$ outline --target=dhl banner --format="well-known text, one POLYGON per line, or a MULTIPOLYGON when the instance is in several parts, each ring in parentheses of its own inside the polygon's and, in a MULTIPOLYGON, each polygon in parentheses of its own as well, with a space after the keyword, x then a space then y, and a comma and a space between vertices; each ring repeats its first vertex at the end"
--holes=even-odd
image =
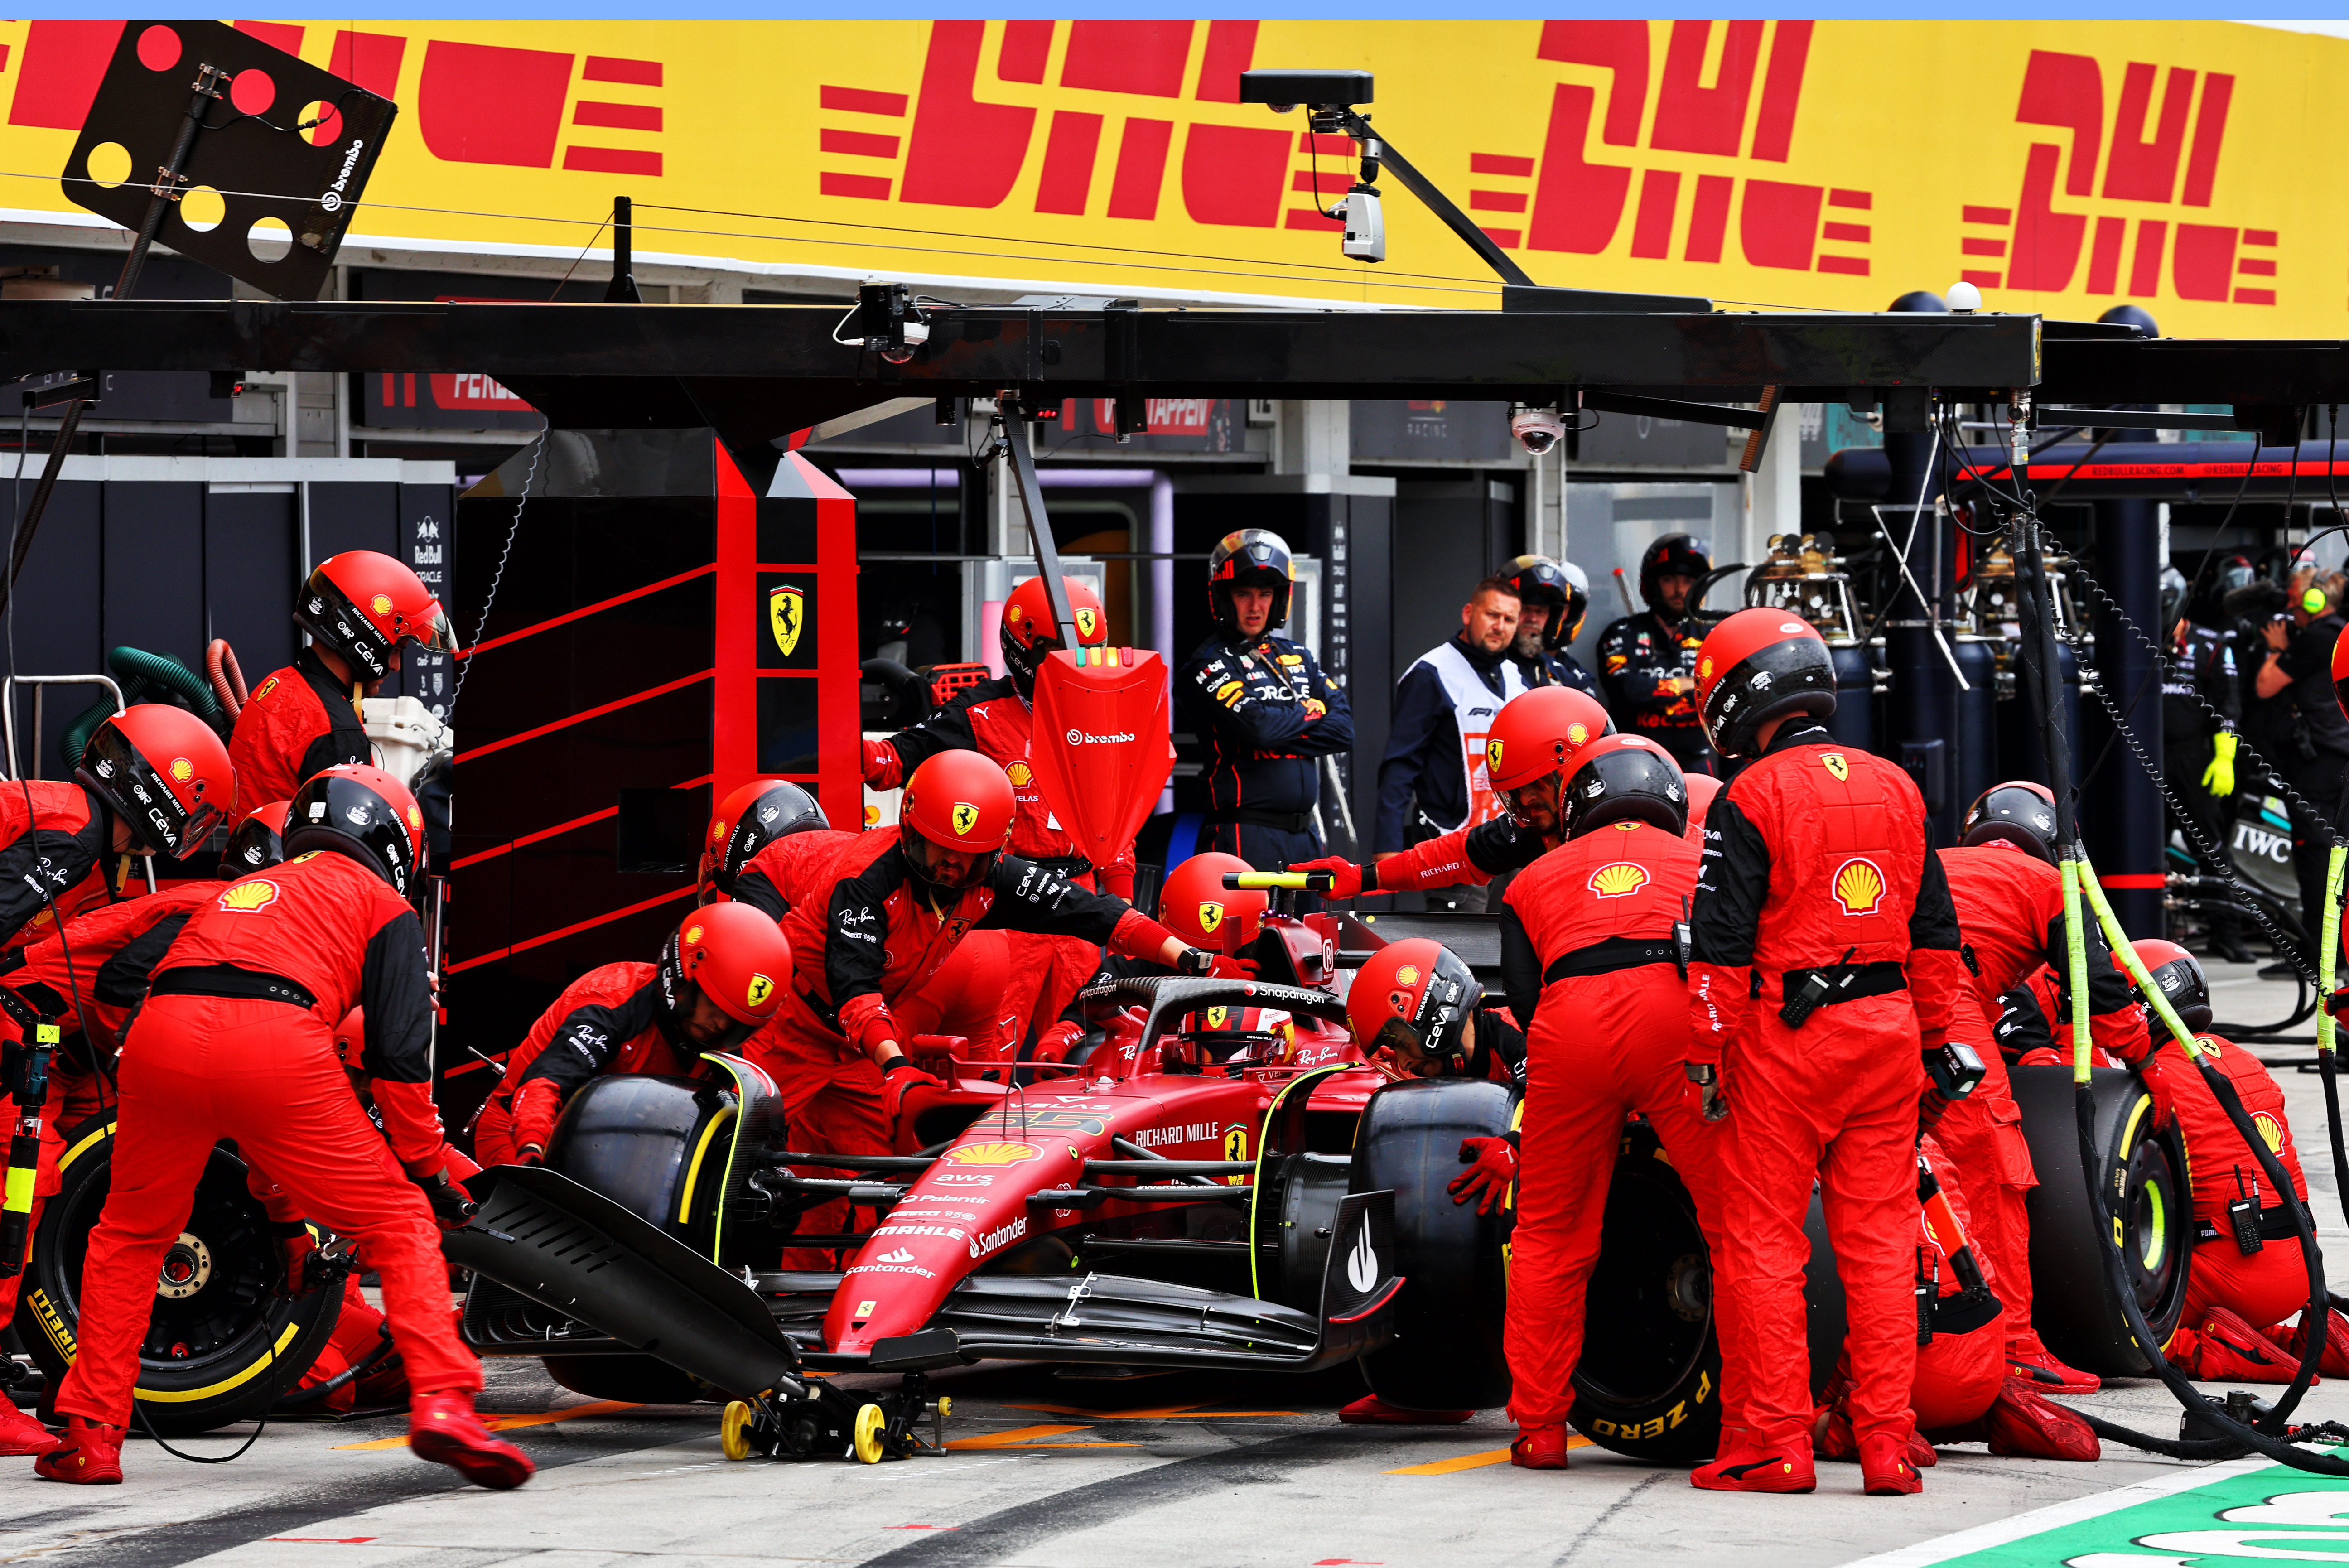
MULTIPOLYGON (((239 23, 403 106, 344 255, 359 260, 370 237, 430 249, 570 256, 590 244, 614 194, 635 198, 643 260, 709 258, 748 271, 1028 282, 1152 295, 1456 306, 1497 303, 1485 269, 1390 178, 1384 182, 1390 260, 1381 267, 1343 262, 1327 207, 1354 178, 1350 144, 1237 99, 1238 72, 1253 65, 1368 68, 1377 75, 1373 121, 1543 284, 1704 294, 1726 303, 1878 309, 1905 290, 1973 281, 1990 307, 2081 317, 2133 300, 2175 336, 2349 336, 2349 205, 2331 197, 2326 172, 2348 96, 2349 41, 2240 24, 2175 21, 519 21, 239 23)), ((0 22, 1 206, 21 215, 72 210, 55 182, 120 23, 0 22)))

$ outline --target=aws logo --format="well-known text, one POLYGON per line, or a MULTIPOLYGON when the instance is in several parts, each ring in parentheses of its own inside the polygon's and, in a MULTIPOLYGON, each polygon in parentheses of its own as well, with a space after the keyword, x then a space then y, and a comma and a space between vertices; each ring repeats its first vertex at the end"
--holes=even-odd
POLYGON ((1844 862, 1837 869, 1832 884, 1833 894, 1846 916, 1864 916, 1877 913, 1886 891, 1886 881, 1880 867, 1865 857, 1857 857, 1844 862))
POLYGON ((1633 863, 1619 862, 1600 867, 1593 872, 1587 882, 1588 889, 1602 898, 1623 897, 1635 893, 1648 883, 1650 877, 1646 869, 1633 863))

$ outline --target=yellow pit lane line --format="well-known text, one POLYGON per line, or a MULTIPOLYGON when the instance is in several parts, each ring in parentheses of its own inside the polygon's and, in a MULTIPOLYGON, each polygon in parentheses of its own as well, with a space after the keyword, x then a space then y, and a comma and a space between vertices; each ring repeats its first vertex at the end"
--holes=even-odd
POLYGON ((1068 1434, 1092 1429, 1084 1426, 1031 1426, 976 1437, 950 1439, 946 1446, 950 1452, 1017 1447, 1024 1449, 1080 1449, 1133 1448, 1141 1445, 1128 1442, 1099 1441, 1061 1442, 1047 1440, 1068 1434))
POLYGON ((1299 1416, 1300 1412, 1282 1410, 1206 1410, 1195 1405, 1119 1411, 1104 1411, 1061 1405, 1017 1404, 1004 1407, 1008 1408, 1071 1416, 1082 1416, 1098 1420, 1188 1419, 1228 1419, 1259 1417, 1292 1417, 1299 1416))
MULTIPOLYGON (((501 1432, 564 1421, 581 1417, 612 1414, 627 1409, 643 1407, 637 1402, 602 1401, 555 1411, 534 1414, 483 1415, 483 1425, 492 1432, 501 1432)), ((333 1447, 336 1451, 378 1450, 406 1448, 409 1440, 404 1436, 333 1447)))
MULTIPOLYGON (((1507 1447, 1384 1471, 1390 1475, 1444 1475, 1507 1462, 1511 1451, 1507 1447)), ((1593 1440, 1579 1434, 1571 1434, 1567 1441, 1568 1449, 1591 1447, 1593 1440)))

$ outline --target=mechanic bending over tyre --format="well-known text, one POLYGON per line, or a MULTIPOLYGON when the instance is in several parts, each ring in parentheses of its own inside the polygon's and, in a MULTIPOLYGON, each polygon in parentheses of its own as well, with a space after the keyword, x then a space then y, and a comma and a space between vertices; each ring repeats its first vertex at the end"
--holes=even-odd
POLYGON ((575 1092, 595 1077, 614 1073, 689 1075, 698 1070, 700 1052, 735 1050, 775 1013, 791 971, 791 945, 771 919, 747 904, 724 903, 689 911, 664 941, 657 964, 626 961, 595 968, 567 986, 507 1059, 505 1075, 490 1096, 475 1129, 474 1155, 483 1165, 541 1163, 562 1108, 575 1092))
MULTIPOLYGON (((1004 600, 998 640, 1008 674, 960 691, 939 711, 889 739, 864 741, 863 773, 868 787, 895 790, 925 760, 948 749, 976 752, 1003 768, 1014 789, 1016 809, 1008 846, 1009 853, 1047 867, 1078 885, 1131 900, 1134 863, 1131 845, 1112 866, 1096 868, 1056 819, 1043 796, 1030 762, 1032 708, 1036 677, 1049 653, 1064 646, 1042 578, 1035 576, 1018 585, 1004 600)), ((1100 965, 1099 947, 1071 938, 1008 930, 1002 939, 1011 951, 1003 1000, 1007 1011, 1018 1016, 1015 1044, 1024 1045, 1051 1026, 1100 965)), ((1078 578, 1062 578, 1081 646, 1107 646, 1106 612, 1091 587, 1078 578)))
POLYGON ((1329 872, 1334 879, 1329 897, 1340 900, 1378 894, 1485 883, 1526 867, 1566 841, 1559 799, 1570 757, 1613 730, 1604 709, 1586 693, 1563 686, 1547 686, 1512 697, 1494 718, 1485 742, 1486 772, 1503 811, 1497 815, 1426 840, 1365 866, 1335 856, 1298 862, 1288 870, 1329 872))
POLYGON ((57 1395, 64 1444, 36 1461, 42 1478, 84 1484, 119 1481, 121 1449, 158 1269, 217 1140, 231 1137, 313 1217, 357 1241, 383 1282, 385 1304, 415 1390, 409 1416, 411 1450, 487 1487, 515 1487, 533 1471, 526 1457, 483 1428, 471 1405, 482 1373, 453 1332, 435 1215, 457 1220, 470 1207, 446 1173, 446 1146, 430 1095, 429 1022, 433 1006, 420 922, 406 898, 422 854, 423 815, 406 787, 372 767, 336 766, 306 782, 292 799, 285 848, 295 859, 233 884, 192 915, 160 966, 122 1050, 112 1187, 85 1257, 78 1354, 57 1395), (406 1181, 394 1178, 335 1053, 331 1031, 357 1005, 367 1012, 362 1061, 406 1181))
POLYGON ((1710 1249, 1720 1251, 1719 1140, 1723 1135, 1687 1098, 1687 912, 1702 851, 1685 835, 1686 792, 1681 769, 1664 747, 1641 736, 1619 735, 1590 742, 1549 776, 1565 846, 1537 859, 1511 886, 1501 919, 1502 964, 1512 1012, 1528 1022, 1526 1089, 1506 1340, 1512 1380, 1511 1413, 1519 1427, 1511 1462, 1530 1469, 1565 1469, 1573 1374, 1582 1353, 1586 1289, 1599 1251, 1604 1212, 1623 1122, 1634 1111, 1646 1115, 1689 1190, 1710 1249))
MULTIPOLYGON (((1941 1144, 1966 1176, 1977 1243, 2002 1279, 2009 1370, 2046 1392, 2089 1393, 2101 1387, 2097 1376, 2065 1366, 2046 1347, 2033 1326, 2027 1194, 2038 1183, 1996 1033, 2006 994, 2037 976, 2061 973, 2069 953, 2062 877, 2054 864, 2055 813, 2047 787, 2026 780, 1994 784, 1969 806, 1961 823, 1961 846, 1940 854, 1955 909, 1972 995, 1952 1012, 1952 1034, 1974 1046, 1986 1069, 1982 1084, 1946 1111, 1936 1130, 1941 1144)), ((2123 976, 2113 970, 2101 931, 2088 919, 2081 934, 2089 950, 2090 1005, 2096 1044, 2112 1053, 2145 1037, 2145 1022, 2123 976)))
POLYGON ((1882 1496, 1920 1490, 1907 1398, 1915 1366, 1914 1251, 1907 1228, 1884 1226, 1881 1216, 1910 1200, 1920 1106, 1929 1083, 1918 1054, 1950 1044, 1951 1010, 1968 1003, 1957 920, 1916 784, 1898 764, 1837 743, 1817 720, 1834 711, 1836 676, 1818 632, 1777 610, 1752 607, 1713 628, 1698 655, 1695 701, 1714 752, 1745 764, 1711 807, 1692 910, 1688 1080, 1706 1118, 1723 1122, 1724 1207, 1714 1303, 1723 1339, 1723 1432, 1718 1458, 1692 1473, 1692 1484, 1710 1490, 1809 1491, 1815 1488, 1803 1278, 1810 1248, 1802 1227, 1816 1178, 1848 1303, 1849 1408, 1866 1491, 1882 1496))

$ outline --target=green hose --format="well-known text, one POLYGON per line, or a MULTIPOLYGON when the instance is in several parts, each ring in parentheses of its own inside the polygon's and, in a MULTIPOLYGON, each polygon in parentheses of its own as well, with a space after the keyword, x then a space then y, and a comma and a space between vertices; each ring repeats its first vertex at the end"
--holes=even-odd
MULTIPOLYGON (((156 701, 191 710, 217 731, 223 728, 223 716, 215 694, 206 683, 173 656, 150 653, 129 646, 112 649, 108 662, 121 690, 124 706, 156 701)), ((91 734, 116 711, 112 700, 101 698, 72 721, 61 736, 61 754, 67 776, 78 768, 91 734)))

